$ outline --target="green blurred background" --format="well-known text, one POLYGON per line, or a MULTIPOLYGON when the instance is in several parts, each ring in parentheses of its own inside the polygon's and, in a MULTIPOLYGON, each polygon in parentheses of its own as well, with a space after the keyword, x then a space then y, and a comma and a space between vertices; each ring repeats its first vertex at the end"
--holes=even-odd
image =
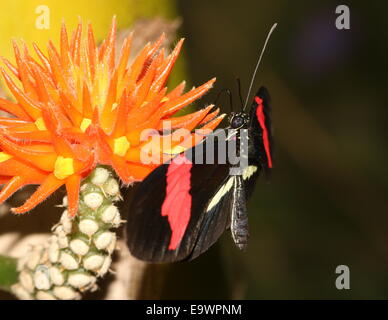
MULTIPOLYGON (((160 298, 247 299, 355 299, 388 299, 388 192, 387 150, 385 140, 387 112, 386 94, 388 69, 387 44, 388 23, 384 16, 388 8, 384 1, 354 1, 350 2, 298 0, 294 1, 218 0, 161 0, 111 0, 109 9, 101 9, 102 3, 91 5, 85 0, 78 0, 79 7, 67 6, 66 17, 74 25, 78 15, 102 24, 97 27, 98 38, 105 34, 113 12, 118 14, 119 26, 128 27, 135 19, 143 16, 141 9, 136 14, 128 9, 131 5, 155 8, 151 15, 158 15, 161 4, 167 13, 159 12, 165 16, 178 14, 182 19, 179 35, 186 37, 184 52, 190 85, 198 85, 215 76, 218 80, 215 89, 200 101, 199 105, 213 102, 220 89, 231 88, 235 93, 235 107, 239 107, 235 78, 241 77, 244 94, 247 89, 255 64, 269 28, 275 21, 279 24, 271 40, 258 74, 254 90, 263 84, 270 90, 272 96, 275 145, 275 166, 271 182, 259 181, 249 205, 251 239, 247 252, 239 252, 227 231, 217 245, 193 262, 172 264, 168 269, 160 298), (350 9, 350 30, 340 31, 335 28, 335 7, 346 3, 350 9), (335 268, 343 263, 350 268, 350 290, 337 290, 335 268)), ((59 16, 63 9, 53 9, 55 27, 59 27, 59 16)), ((225 113, 231 111, 225 97, 219 104, 225 113)), ((50 200, 40 209, 49 213, 54 202, 50 200)), ((22 218, 21 223, 27 224, 35 219, 33 214, 22 218)), ((40 229, 47 231, 52 222, 45 222, 40 229)), ((11 28, 9 34, 27 37, 11 28)), ((19 0, 3 2, 8 5, 21 4, 19 0)), ((36 15, 29 11, 31 20, 36 15)))
MULTIPOLYGON (((205 0, 187 1, 181 0, 178 5, 183 18, 181 34, 187 38, 188 66, 192 81, 197 84, 213 76, 218 77, 216 89, 201 101, 211 103, 219 88, 236 88, 235 78, 240 77, 246 92, 255 63, 267 33, 273 23, 278 21, 278 27, 271 40, 257 78, 255 88, 264 83, 272 94, 275 147, 275 168, 270 182, 261 181, 257 186, 249 207, 251 237, 248 250, 242 254, 235 248, 228 231, 217 246, 194 262, 175 265, 170 273, 164 296, 170 298, 325 299, 341 299, 388 298, 388 182, 386 137, 387 41, 388 23, 384 16, 388 9, 384 1, 353 1, 345 3, 334 1, 306 1, 205 0), (350 9, 350 30, 340 31, 335 28, 335 7, 346 3, 350 9), (337 290, 335 286, 335 268, 343 263, 350 268, 350 290, 337 290)), ((222 102, 224 112, 229 111, 226 97, 222 102)))

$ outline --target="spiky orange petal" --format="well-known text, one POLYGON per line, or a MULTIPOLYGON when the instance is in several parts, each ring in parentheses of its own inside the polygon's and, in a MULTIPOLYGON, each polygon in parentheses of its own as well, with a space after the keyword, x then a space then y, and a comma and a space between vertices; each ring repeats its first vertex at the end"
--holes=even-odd
POLYGON ((25 142, 31 142, 31 141, 35 142, 50 143, 52 140, 52 136, 50 132, 48 131, 33 130, 31 131, 19 131, 17 130, 13 131, 12 128, 7 128, 7 130, 5 131, 8 138, 21 140, 25 142))
POLYGON ((15 97, 28 115, 34 120, 38 119, 41 115, 41 109, 25 94, 18 88, 6 72, 1 67, 1 71, 5 80, 7 85, 15 97))
POLYGON ((42 170, 50 172, 54 169, 54 165, 57 157, 54 153, 42 152, 35 151, 27 149, 22 146, 12 142, 6 138, 3 134, 0 134, 0 145, 4 150, 10 154, 14 155, 36 167, 42 170))
POLYGON ((6 117, 0 117, 0 126, 11 127, 18 126, 26 124, 30 123, 24 120, 12 118, 6 117))
POLYGON ((217 117, 220 111, 220 110, 218 107, 216 110, 211 113, 210 113, 202 120, 200 124, 205 124, 211 121, 217 117))
POLYGON ((186 115, 178 117, 174 117, 162 120, 158 128, 160 131, 163 127, 163 123, 165 123, 165 125, 170 124, 173 129, 181 127, 185 127, 190 123, 196 122, 195 123, 194 127, 196 127, 198 123, 206 122, 208 122, 204 120, 209 116, 209 111, 213 108, 213 104, 203 109, 202 109, 196 112, 186 115))
POLYGON ((29 182, 34 183, 38 183, 44 179, 46 175, 43 171, 32 167, 12 157, 8 160, 0 162, 0 175, 5 176, 22 176, 29 177, 29 182))
POLYGON ((178 43, 173 51, 170 56, 170 57, 159 73, 157 78, 152 85, 150 89, 150 92, 158 92, 165 84, 167 80, 168 76, 169 76, 178 56, 182 47, 184 39, 181 39, 178 43))
POLYGON ((66 179, 66 187, 68 198, 68 211, 70 216, 72 217, 76 215, 78 209, 79 191, 81 179, 81 176, 74 174, 66 179))
POLYGON ((16 208, 11 209, 13 213, 18 214, 24 213, 31 210, 40 203, 46 199, 54 192, 64 184, 64 181, 56 178, 53 174, 50 174, 32 195, 23 205, 16 208))
POLYGON ((181 109, 199 98, 207 92, 212 86, 216 79, 214 78, 197 88, 193 89, 185 94, 175 99, 167 101, 163 107, 162 106, 164 116, 167 116, 173 114, 181 109))
POLYGON ((10 197, 15 192, 26 184, 22 177, 20 176, 14 176, 4 185, 0 193, 0 204, 2 203, 10 197))
POLYGON ((9 113, 17 117, 22 120, 29 121, 31 121, 32 118, 17 104, 14 103, 6 100, 0 97, 0 109, 9 113))

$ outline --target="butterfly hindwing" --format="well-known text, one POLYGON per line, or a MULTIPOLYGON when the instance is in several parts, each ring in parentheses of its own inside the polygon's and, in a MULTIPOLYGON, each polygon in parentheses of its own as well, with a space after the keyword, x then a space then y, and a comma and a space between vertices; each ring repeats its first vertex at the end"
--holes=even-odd
MULTIPOLYGON (((130 207, 126 233, 127 241, 130 250, 133 255, 143 260, 155 262, 168 262, 182 260, 190 257, 195 246, 206 215, 204 213, 209 200, 217 191, 228 176, 229 165, 225 164, 196 164, 176 163, 162 164, 156 169, 141 183, 134 196, 130 207)), ((197 147, 177 157, 191 159, 188 155, 191 151, 197 155, 203 152, 206 158, 206 140, 201 148, 197 147)))
POLYGON ((208 250, 230 226, 230 212, 232 204, 232 197, 234 185, 234 181, 232 177, 228 176, 226 178, 219 188, 208 201, 203 211, 204 218, 201 224, 197 239, 192 253, 190 257, 190 260, 194 259, 204 252, 208 250))
POLYGON ((230 228, 234 242, 241 250, 246 248, 249 235, 248 228, 248 223, 247 202, 252 195, 255 183, 259 175, 260 171, 259 167, 251 165, 243 169, 242 175, 228 175, 215 194, 209 200, 204 211, 204 217, 198 234, 198 238, 195 244, 193 252, 189 258, 192 260, 207 250, 217 241, 224 231, 230 228))

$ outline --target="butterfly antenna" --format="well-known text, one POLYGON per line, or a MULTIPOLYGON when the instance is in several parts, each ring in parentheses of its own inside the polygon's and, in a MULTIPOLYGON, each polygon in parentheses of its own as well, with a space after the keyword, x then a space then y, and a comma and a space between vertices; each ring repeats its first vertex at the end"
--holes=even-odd
POLYGON ((217 95, 215 101, 213 103, 215 106, 220 97, 222 93, 226 92, 227 93, 229 97, 230 107, 232 112, 234 111, 233 109, 233 105, 232 94, 230 89, 222 89, 217 95))
POLYGON ((277 23, 275 23, 271 28, 268 34, 261 52, 258 60, 254 71, 252 77, 248 92, 245 102, 243 110, 245 110, 251 91, 256 75, 257 71, 262 59, 264 53, 268 42, 270 37, 277 25, 277 23))
POLYGON ((243 110, 243 105, 244 105, 242 97, 241 87, 241 83, 240 78, 235 79, 237 80, 237 81, 239 96, 241 107, 243 110))

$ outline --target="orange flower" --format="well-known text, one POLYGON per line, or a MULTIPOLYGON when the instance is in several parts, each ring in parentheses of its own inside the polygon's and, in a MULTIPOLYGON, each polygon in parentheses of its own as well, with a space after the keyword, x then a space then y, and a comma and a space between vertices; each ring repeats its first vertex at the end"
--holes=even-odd
POLYGON ((11 209, 16 213, 23 213, 32 209, 60 187, 66 185, 69 202, 69 212, 72 216, 77 212, 80 181, 98 164, 111 165, 125 184, 141 180, 153 170, 158 164, 142 164, 142 153, 148 153, 150 140, 142 141, 141 136, 145 129, 161 130, 166 122, 170 123, 172 131, 152 140, 163 159, 185 148, 192 146, 198 136, 190 132, 197 127, 213 130, 221 121, 224 115, 218 116, 219 110, 211 111, 213 105, 182 117, 172 117, 175 113, 205 94, 212 86, 214 79, 184 94, 184 82, 167 94, 166 82, 182 47, 183 40, 179 41, 172 53, 166 56, 160 47, 164 40, 164 34, 154 44, 147 44, 128 67, 132 35, 125 40, 116 63, 115 52, 116 22, 114 18, 111 29, 107 38, 100 47, 96 46, 91 25, 88 26, 87 35, 83 36, 81 22, 69 41, 64 23, 62 27, 59 52, 50 41, 46 55, 34 44, 34 49, 40 60, 33 59, 24 43, 21 48, 14 42, 16 65, 2 59, 11 73, 1 70, 6 83, 17 102, 0 98, 0 109, 10 113, 14 118, 0 117, 0 183, 6 183, 0 193, 0 203, 4 201, 22 186, 29 184, 40 184, 39 188, 21 207, 11 209), (168 148, 163 143, 168 139, 173 140, 168 148), (15 78, 21 85, 15 84, 15 78))

